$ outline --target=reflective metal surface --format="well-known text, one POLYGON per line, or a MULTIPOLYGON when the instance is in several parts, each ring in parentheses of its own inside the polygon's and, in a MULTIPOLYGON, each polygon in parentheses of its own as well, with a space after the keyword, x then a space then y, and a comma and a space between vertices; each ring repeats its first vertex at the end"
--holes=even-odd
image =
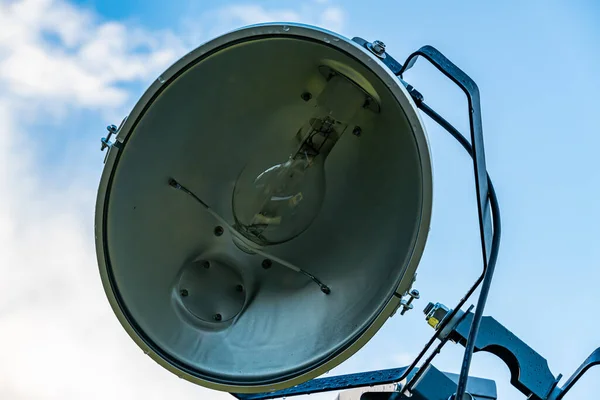
POLYGON ((242 393, 269 391, 291 386, 323 373, 353 354, 372 337, 398 305, 396 293, 403 294, 410 288, 425 243, 431 211, 431 169, 425 133, 415 107, 405 89, 374 55, 350 40, 327 31, 300 25, 256 25, 219 37, 183 57, 159 78, 138 102, 119 131, 116 140, 121 144, 110 148, 98 194, 96 221, 97 253, 104 287, 113 309, 128 333, 153 359, 182 378, 216 389, 242 393), (289 242, 269 247, 271 253, 315 275, 332 289, 327 296, 309 278, 274 263, 268 270, 263 267, 264 258, 240 250, 227 230, 214 234, 219 223, 204 208, 167 185, 171 176, 191 190, 227 221, 233 223, 231 201, 234 182, 250 156, 266 157, 294 134, 313 110, 303 93, 319 94, 326 82, 318 68, 324 64, 357 81, 381 107, 379 115, 364 109, 355 116, 354 124, 361 127, 361 135, 343 135, 325 162, 326 192, 321 211, 307 230, 289 242), (238 312, 235 297, 215 289, 196 292, 191 304, 181 292, 182 271, 196 259, 218 260, 233 271, 217 279, 218 287, 243 286, 244 303, 238 312), (218 305, 222 300, 228 314, 209 324, 201 317, 214 313, 202 304, 218 305))

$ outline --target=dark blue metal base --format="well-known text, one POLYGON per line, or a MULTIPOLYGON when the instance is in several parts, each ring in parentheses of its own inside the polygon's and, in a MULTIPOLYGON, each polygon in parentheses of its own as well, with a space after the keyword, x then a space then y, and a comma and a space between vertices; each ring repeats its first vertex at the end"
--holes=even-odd
MULTIPOLYGON (((262 400, 334 391, 346 390, 355 388, 376 386, 398 382, 407 367, 359 373, 315 379, 288 389, 269 393, 249 394, 232 394, 240 400, 262 400)), ((431 365, 422 377, 419 384, 411 392, 410 400, 428 400, 446 398, 455 392, 459 375, 440 371, 431 365)), ((491 380, 473 377, 469 377, 467 391, 477 400, 497 400, 497 394, 495 382, 491 380)), ((394 400, 409 399, 402 395, 398 392, 367 392, 361 396, 360 400, 394 400)))
POLYGON ((252 394, 231 394, 235 397, 241 400, 261 400, 270 399, 331 391, 345 390, 354 388, 387 384, 399 381, 407 367, 399 368, 358 373, 353 374, 329 377, 314 379, 291 388, 275 392, 252 394))
MULTIPOLYGON (((484 317, 475 344, 475 352, 489 352, 500 358, 507 366, 511 374, 511 384, 531 400, 561 400, 582 375, 592 367, 600 364, 600 348, 595 350, 565 384, 561 389, 557 385, 562 375, 554 376, 551 372, 545 359, 501 324, 491 317, 484 317)), ((416 368, 408 374, 406 367, 314 379, 288 389, 266 393, 250 394, 231 394, 239 400, 263 400, 325 392, 346 390, 356 388, 377 386, 394 383, 401 385, 410 380, 418 373, 420 377, 411 390, 411 400, 432 400, 447 399, 456 389, 458 375, 441 372, 430 365, 421 371, 416 368)), ((469 377, 466 390, 477 399, 496 399, 496 387, 493 381, 485 379, 469 377)), ((457 320, 456 324, 448 334, 449 340, 465 346, 473 318, 473 313, 467 312, 465 316, 457 320)), ((398 392, 363 393, 362 399, 393 400, 407 399, 398 392)))

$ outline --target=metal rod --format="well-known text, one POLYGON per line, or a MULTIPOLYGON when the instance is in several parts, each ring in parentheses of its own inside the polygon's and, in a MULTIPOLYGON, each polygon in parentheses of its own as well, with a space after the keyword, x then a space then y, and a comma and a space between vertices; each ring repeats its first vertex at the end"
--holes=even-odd
MULTIPOLYGON (((450 320, 458 311, 479 285, 485 279, 492 248, 493 237, 492 220, 490 216, 489 197, 491 192, 488 185, 489 179, 487 172, 485 160, 479 90, 476 84, 470 77, 432 46, 423 46, 408 57, 406 61, 395 74, 402 79, 403 74, 414 65, 419 56, 424 58, 462 89, 466 96, 468 101, 470 135, 471 141, 470 143, 449 123, 427 106, 421 107, 433 119, 452 134, 467 151, 473 160, 473 167, 475 175, 475 183, 477 195, 477 204, 483 261, 483 272, 446 321, 450 320)), ((426 353, 433 344, 446 324, 443 324, 428 342, 406 372, 406 377, 426 353)), ((411 86, 402 81, 407 87, 416 104, 420 106, 423 100, 423 96, 411 86)))
MULTIPOLYGON (((483 280, 488 266, 485 263, 482 272, 470 288, 460 300, 451 312, 449 316, 442 321, 439 328, 429 340, 401 377, 400 381, 407 378, 410 373, 427 352, 439 336, 440 333, 464 305, 472 295, 483 280)), ((473 157, 473 150, 471 145, 467 139, 453 126, 425 103, 420 93, 411 92, 418 107, 433 120, 441 126, 454 137, 470 156, 473 157)), ((418 371, 404 387, 409 388, 421 375, 418 371)), ((427 365, 432 361, 433 357, 428 357, 419 371, 424 370, 427 365)), ((491 187, 491 180, 488 174, 488 182, 491 187)), ((500 237, 498 232, 498 247, 500 237)), ((441 349, 442 343, 437 349, 441 349)), ((493 236, 497 236, 494 232, 493 236)))
MULTIPOLYGON (((489 192, 490 206, 492 211, 493 235, 489 260, 488 264, 483 273, 482 278, 483 283, 474 314, 473 320, 466 345, 458 384, 455 399, 461 399, 466 389, 466 385, 476 337, 478 332, 486 302, 488 297, 499 251, 499 246, 501 234, 501 226, 499 206, 497 197, 491 180, 487 174, 489 192)), ((422 101, 417 106, 453 136, 472 157, 473 154, 472 147, 463 135, 447 121, 422 101)))
POLYGON ((331 290, 328 286, 321 282, 316 276, 289 262, 250 245, 249 241, 245 238, 222 217, 211 208, 198 196, 174 179, 170 178, 168 182, 170 186, 187 194, 199 203, 222 224, 227 227, 231 234, 233 235, 245 244, 249 245, 252 251, 277 263, 294 271, 304 275, 310 279, 320 287, 321 291, 327 295, 330 294, 331 290))
MULTIPOLYGON (((492 281, 498 255, 498 245, 494 246, 495 243, 492 243, 492 250, 486 271, 485 272, 471 327, 465 348, 462 366, 455 399, 461 399, 466 389, 471 360, 479 328, 491 286, 492 281)), ((493 242, 500 238, 500 229, 499 214, 497 219, 496 216, 499 212, 498 202, 494 190, 490 180, 489 186, 491 206, 494 222, 494 233, 493 242)))

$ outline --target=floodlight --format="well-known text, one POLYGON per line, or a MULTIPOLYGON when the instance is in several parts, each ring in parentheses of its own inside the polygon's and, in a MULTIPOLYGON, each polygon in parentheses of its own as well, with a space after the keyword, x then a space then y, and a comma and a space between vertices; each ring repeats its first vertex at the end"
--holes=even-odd
POLYGON ((428 232, 431 212, 432 174, 427 138, 416 105, 404 85, 381 60, 381 54, 333 32, 298 24, 265 24, 243 28, 214 39, 181 58, 151 85, 119 128, 111 128, 117 140, 102 142, 109 147, 98 195, 96 214, 96 245, 102 281, 113 310, 132 339, 155 361, 180 377, 210 388, 237 393, 252 393, 281 389, 301 383, 330 370, 362 347, 401 305, 401 298, 410 292, 428 232))
POLYGON ((146 354, 179 377, 213 389, 227 391, 240 400, 261 400, 387 384, 385 391, 359 393, 362 399, 497 399, 494 381, 468 377, 473 352, 486 351, 498 356, 509 368, 511 384, 529 399, 561 400, 590 368, 600 364, 600 348, 596 349, 560 388, 545 359, 497 321, 483 314, 498 255, 501 229, 498 199, 486 168, 478 87, 473 80, 436 49, 425 45, 400 65, 387 51, 383 42, 346 37, 305 24, 271 24, 253 25, 216 38, 181 58, 154 82, 118 128, 112 124, 101 148, 108 150, 98 193, 96 213, 96 247, 102 282, 112 308, 128 334, 146 354), (452 135, 473 159, 483 271, 454 308, 431 302, 425 307, 426 321, 436 331, 409 366, 315 379, 359 350, 398 309, 403 315, 421 295, 413 286, 429 228, 431 212, 432 176, 428 141, 417 108, 452 135), (468 102, 470 141, 424 101, 423 95, 402 76, 422 56, 463 90, 468 102), (440 372, 430 363, 448 341, 466 346, 459 375, 440 372), (461 310, 481 283, 476 310, 461 310))

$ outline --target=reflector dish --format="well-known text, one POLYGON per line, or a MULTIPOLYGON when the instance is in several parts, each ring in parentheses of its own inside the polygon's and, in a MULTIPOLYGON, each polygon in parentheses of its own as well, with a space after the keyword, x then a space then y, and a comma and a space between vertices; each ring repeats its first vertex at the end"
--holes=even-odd
MULTIPOLYGON (((322 29, 296 24, 267 24, 243 28, 206 43, 176 62, 147 90, 122 125, 106 160, 98 195, 96 217, 97 254, 104 288, 115 313, 133 340, 158 363, 183 378, 214 389, 242 393, 269 391, 295 385, 325 372, 352 355, 369 340, 399 305, 399 297, 411 287, 428 232, 431 209, 431 167, 425 131, 412 100, 400 82, 371 53, 344 37, 322 29), (241 205, 240 215, 249 215, 243 235, 237 230, 233 199, 236 182, 252 160, 266 161, 267 168, 285 162, 290 144, 297 143, 310 169, 326 152, 315 144, 332 137, 334 131, 320 132, 307 142, 303 127, 314 133, 314 118, 332 119, 336 137, 323 162, 322 201, 306 214, 313 222, 300 221, 282 231, 268 224, 282 223, 296 211, 274 207, 279 220, 258 206, 256 219, 241 205), (274 228, 263 244, 253 238, 257 225, 261 229, 274 228), (316 155, 304 150, 307 143, 316 148, 316 155), (333 86, 333 76, 343 79, 333 86)), ((294 207, 310 197, 305 185, 299 186, 306 194, 292 198, 294 207)), ((276 188, 289 187, 287 180, 276 188)))

